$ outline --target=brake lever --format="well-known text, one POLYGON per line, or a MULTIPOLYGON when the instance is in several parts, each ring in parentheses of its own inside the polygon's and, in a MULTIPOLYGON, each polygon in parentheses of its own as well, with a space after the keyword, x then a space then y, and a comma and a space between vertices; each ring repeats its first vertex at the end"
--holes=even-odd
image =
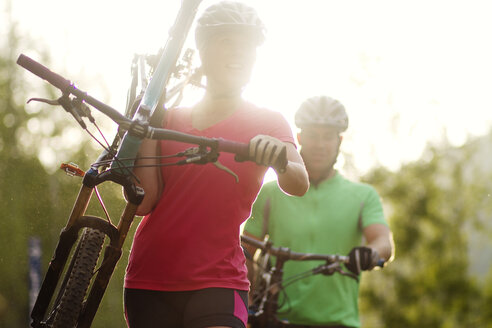
POLYGON ((333 263, 321 265, 317 267, 312 270, 313 274, 317 274, 321 273, 324 275, 332 275, 339 270, 341 270, 340 265, 340 264, 336 262, 334 263, 333 263))
POLYGON ((200 164, 212 163, 214 165, 218 168, 228 173, 234 177, 237 183, 239 182, 239 178, 237 174, 236 174, 230 169, 222 164, 218 159, 218 153, 209 151, 208 152, 204 149, 200 147, 192 147, 194 148, 189 148, 182 152, 177 154, 180 156, 184 156, 188 158, 178 162, 178 164, 187 164, 191 163, 200 164))
POLYGON ((345 271, 340 268, 336 271, 342 275, 347 276, 351 278, 352 278, 358 282, 359 282, 359 277, 356 275, 352 273, 345 271))
POLYGON ((239 178, 232 170, 225 166, 217 160, 216 161, 212 163, 218 168, 230 174, 235 178, 237 184, 239 182, 239 178))
POLYGON ((343 270, 341 267, 340 263, 337 262, 329 264, 321 265, 313 270, 313 274, 316 274, 321 273, 325 275, 332 275, 336 272, 342 275, 352 278, 358 282, 360 278, 356 275, 352 273, 343 270))
POLYGON ((31 101, 46 103, 50 105, 56 106, 60 105, 58 101, 58 99, 54 100, 42 98, 30 98, 27 102, 28 105, 31 101))
MULTIPOLYGON (((47 99, 43 98, 31 98, 26 102, 29 103, 32 101, 40 102, 55 106, 61 106, 74 117, 81 127, 85 130, 87 127, 83 121, 81 115, 84 116, 85 110, 80 109, 76 107, 77 103, 73 102, 68 96, 64 95, 56 100, 47 99)), ((82 102, 79 103, 82 105, 82 102)))

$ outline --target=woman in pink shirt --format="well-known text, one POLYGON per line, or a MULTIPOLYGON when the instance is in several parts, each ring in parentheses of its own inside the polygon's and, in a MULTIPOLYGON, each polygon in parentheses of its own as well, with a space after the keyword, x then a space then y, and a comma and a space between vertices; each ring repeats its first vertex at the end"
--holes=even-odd
MULTIPOLYGON (((209 7, 198 20, 195 37, 207 83, 204 98, 193 107, 168 110, 164 124, 166 128, 195 135, 232 140, 249 144, 251 162, 236 162, 231 154, 221 154, 219 160, 236 174, 240 181, 212 164, 136 168, 134 172, 138 177, 146 193, 137 213, 145 216, 138 228, 134 239, 125 281, 125 311, 129 327, 245 327, 247 320, 247 294, 249 287, 244 257, 239 240, 240 226, 249 216, 252 205, 261 186, 265 172, 275 161, 282 149, 286 149, 288 162, 285 172, 277 173, 279 186, 288 194, 300 196, 307 191, 309 184, 304 164, 296 149, 290 127, 280 113, 253 105, 242 98, 242 90, 249 81, 256 57, 256 49, 264 40, 264 27, 254 9, 238 2, 223 1, 209 7)), ((145 140, 139 152, 140 157, 174 154, 191 146, 180 142, 145 140)), ((167 160, 141 159, 138 164, 160 164, 167 160)))

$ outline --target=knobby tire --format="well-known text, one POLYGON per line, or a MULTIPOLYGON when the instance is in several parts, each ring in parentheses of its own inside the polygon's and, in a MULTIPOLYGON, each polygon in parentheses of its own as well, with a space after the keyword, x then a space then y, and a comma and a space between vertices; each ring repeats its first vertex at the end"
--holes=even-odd
POLYGON ((82 308, 86 293, 95 270, 104 240, 105 234, 96 229, 86 228, 83 233, 73 259, 73 267, 67 278, 66 286, 60 292, 60 300, 56 307, 54 318, 51 327, 54 328, 62 328, 75 327, 82 308))

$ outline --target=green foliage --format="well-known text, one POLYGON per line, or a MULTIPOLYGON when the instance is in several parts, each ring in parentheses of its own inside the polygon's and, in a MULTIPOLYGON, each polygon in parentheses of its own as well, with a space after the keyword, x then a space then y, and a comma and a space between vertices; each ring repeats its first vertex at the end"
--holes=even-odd
MULTIPOLYGON (((361 288, 361 309, 366 327, 430 327, 492 327, 491 289, 481 288, 488 285, 479 282, 469 271, 469 244, 470 228, 480 223, 479 217, 483 207, 483 191, 488 180, 472 179, 468 174, 470 167, 470 154, 465 149, 455 150, 448 146, 441 149, 429 149, 427 155, 431 160, 418 162, 406 165, 397 172, 391 172, 382 168, 376 169, 365 180, 375 186, 382 196, 394 236, 396 252, 395 260, 380 272, 366 274, 365 280, 361 288)), ((491 213, 489 205, 489 218, 491 213)))
MULTIPOLYGON (((25 43, 34 44, 32 40, 21 39, 16 33, 15 23, 10 25, 8 35, 1 40, 0 55, 0 208, 3 214, 0 220, 0 299, 0 327, 29 327, 28 264, 28 239, 33 236, 41 238, 42 254, 42 269, 44 275, 57 243, 60 232, 65 224, 80 187, 81 179, 68 177, 61 170, 55 170, 61 161, 74 161, 84 170, 97 155, 89 136, 75 133, 81 130, 60 107, 53 108, 43 104, 24 104, 29 97, 55 98, 60 95, 40 79, 35 78, 15 64, 18 55, 17 51, 25 43)), ((134 224, 126 242, 123 255, 114 274, 92 327, 115 327, 124 326, 123 303, 122 295, 124 271, 126 267, 128 254, 136 225, 134 224)), ((111 182, 100 186, 101 193, 110 214, 113 223, 117 223, 125 204, 120 187, 111 182)), ((87 214, 105 217, 100 205, 94 197, 88 209, 87 214)), ((49 67, 49 57, 37 50, 36 57, 49 67)))

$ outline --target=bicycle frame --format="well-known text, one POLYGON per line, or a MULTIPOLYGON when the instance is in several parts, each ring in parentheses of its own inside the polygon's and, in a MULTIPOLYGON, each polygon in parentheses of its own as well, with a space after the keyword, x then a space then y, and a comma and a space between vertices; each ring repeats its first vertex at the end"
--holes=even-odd
MULTIPOLYGON (((183 0, 181 7, 171 31, 156 69, 139 105, 135 115, 136 120, 144 123, 149 122, 154 113, 163 91, 173 72, 190 27, 194 19, 199 4, 202 0, 183 0)), ((118 158, 135 158, 142 140, 142 139, 128 131, 123 138, 122 144, 117 154, 118 158)), ((123 166, 132 166, 135 160, 125 160, 121 162, 113 162, 111 169, 121 168, 123 166)))
MULTIPOLYGON (((320 260, 327 262, 323 265, 318 265, 311 270, 300 275, 299 279, 316 274, 322 273, 326 275, 331 275, 337 272, 338 273, 349 277, 358 280, 358 276, 342 270, 341 263, 348 263, 349 259, 347 256, 325 254, 303 253, 294 252, 285 247, 274 247, 268 239, 261 241, 245 235, 241 235, 241 239, 242 243, 252 246, 260 250, 260 258, 263 258, 260 268, 266 270, 262 276, 263 283, 259 292, 261 299, 254 300, 250 307, 249 319, 248 322, 252 328, 274 328, 279 326, 281 322, 277 319, 278 301, 280 293, 284 287, 283 269, 285 262, 290 260, 301 261, 320 260), (268 269, 265 268, 270 256, 276 256, 275 265, 268 269)), ((256 282, 257 286, 260 283, 256 282)))

